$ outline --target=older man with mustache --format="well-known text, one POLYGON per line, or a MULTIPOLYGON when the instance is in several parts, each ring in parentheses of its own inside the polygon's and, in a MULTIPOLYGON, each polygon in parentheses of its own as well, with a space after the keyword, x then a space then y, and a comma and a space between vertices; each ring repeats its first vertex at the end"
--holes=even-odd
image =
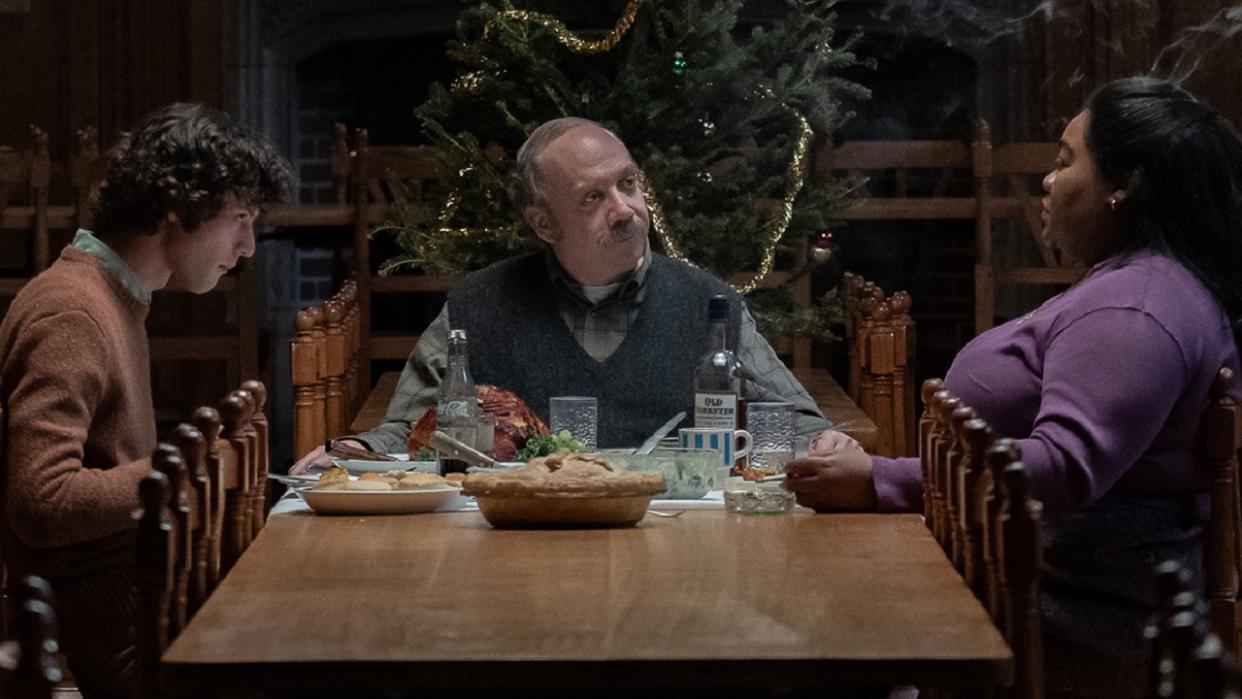
MULTIPOLYGON (((706 308, 709 297, 724 293, 732 306, 729 334, 746 368, 746 399, 794 402, 799 433, 815 434, 829 426, 817 406, 758 333, 741 297, 724 282, 699 269, 652 252, 648 245, 649 214, 633 159, 619 137, 597 123, 580 118, 560 118, 539 126, 518 152, 512 193, 514 202, 536 235, 548 245, 546 250, 506 260, 469 276, 449 297, 446 306, 424 334, 408 361, 383 425, 354 439, 376 451, 404 451, 410 427, 434 402, 446 364, 446 338, 449 328, 465 328, 470 342, 470 368, 476 381, 511 389, 545 419, 549 396, 590 394, 599 398, 599 447, 635 446, 678 410, 693 411, 693 371, 708 348, 706 308)), ((296 463, 294 473, 327 460, 319 448, 296 463)))

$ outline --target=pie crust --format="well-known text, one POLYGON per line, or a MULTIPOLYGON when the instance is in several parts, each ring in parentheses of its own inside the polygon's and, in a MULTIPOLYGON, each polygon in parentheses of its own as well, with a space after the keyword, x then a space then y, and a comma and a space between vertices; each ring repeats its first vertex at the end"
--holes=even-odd
POLYGON ((657 494, 667 489, 661 474, 632 472, 613 465, 600 455, 584 453, 558 453, 549 456, 532 459, 522 466, 494 473, 476 472, 468 474, 463 484, 466 494, 499 497, 549 497, 566 496, 589 497, 618 497, 657 494))

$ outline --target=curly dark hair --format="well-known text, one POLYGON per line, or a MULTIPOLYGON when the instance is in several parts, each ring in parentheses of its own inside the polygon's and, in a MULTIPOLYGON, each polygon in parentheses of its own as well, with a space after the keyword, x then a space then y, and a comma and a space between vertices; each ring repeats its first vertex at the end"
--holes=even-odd
POLYGON ((125 136, 111 152, 109 169, 95 196, 92 208, 95 230, 114 235, 154 234, 169 211, 175 213, 186 231, 192 231, 222 210, 224 197, 231 193, 244 203, 254 206, 289 200, 294 187, 293 173, 287 161, 275 152, 269 141, 236 125, 227 114, 198 104, 173 103, 147 116, 136 131, 125 136))

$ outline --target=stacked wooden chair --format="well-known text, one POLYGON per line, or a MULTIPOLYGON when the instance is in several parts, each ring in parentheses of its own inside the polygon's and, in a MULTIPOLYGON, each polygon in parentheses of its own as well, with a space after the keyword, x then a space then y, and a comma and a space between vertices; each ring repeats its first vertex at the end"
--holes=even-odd
POLYGON ((915 325, 910 315, 911 297, 902 290, 888 297, 876 285, 848 272, 844 280, 844 298, 846 313, 845 335, 849 354, 849 375, 848 388, 851 398, 876 425, 878 438, 874 453, 885 456, 916 455, 916 432, 914 369, 915 349, 915 325))
POLYGON ((56 685, 63 680, 64 674, 59 655, 57 622, 50 585, 38 576, 28 576, 15 586, 14 592, 16 613, 13 622, 15 640, 0 644, 0 696, 16 699, 50 699, 53 695, 56 685))
POLYGON ((262 414, 267 391, 259 381, 247 381, 220 401, 219 408, 203 407, 196 410, 190 422, 180 424, 152 455, 152 470, 140 483, 141 514, 138 524, 136 582, 139 606, 138 641, 143 697, 159 697, 160 657, 258 534, 266 520, 266 476, 268 468, 268 426, 262 414))
POLYGON ((975 124, 971 148, 972 170, 977 201, 975 290, 976 294, 976 335, 992 327, 995 313, 996 287, 1000 285, 1033 286, 1070 286, 1084 274, 1084 269, 1063 264, 1048 241, 1042 235, 1041 208, 1042 186, 1039 182, 1053 167, 1059 146, 1051 142, 1018 142, 992 146, 990 128, 984 120, 975 124), (1029 236, 1039 251, 1041 265, 1015 266, 997 262, 993 244, 997 231, 1007 222, 1013 222, 1029 236))
POLYGON ((940 379, 930 379, 922 387, 925 410, 919 424, 920 454, 924 486, 924 514, 926 523, 957 570, 985 607, 1013 650, 1015 661, 1015 682, 1005 696, 1017 699, 1038 699, 1043 696, 1043 665, 1039 601, 1040 548, 1039 543, 1041 504, 1031 498, 1030 476, 1023 467, 1016 445, 1009 439, 994 439, 987 424, 957 398, 944 389, 940 379))
POLYGON ((1190 587, 1192 574, 1175 561, 1168 561, 1158 566, 1156 573, 1156 610, 1145 629, 1150 661, 1148 681, 1150 690, 1149 696, 1156 699, 1236 699, 1242 696, 1242 678, 1234 656, 1227 650, 1222 638, 1211 630, 1208 621, 1211 609, 1190 587))
POLYGON ((345 434, 351 419, 366 398, 367 385, 362 382, 361 359, 361 326, 357 285, 352 279, 331 299, 323 304, 299 312, 295 320, 296 333, 291 350, 291 369, 294 392, 294 414, 295 454, 305 454, 328 439, 345 434))

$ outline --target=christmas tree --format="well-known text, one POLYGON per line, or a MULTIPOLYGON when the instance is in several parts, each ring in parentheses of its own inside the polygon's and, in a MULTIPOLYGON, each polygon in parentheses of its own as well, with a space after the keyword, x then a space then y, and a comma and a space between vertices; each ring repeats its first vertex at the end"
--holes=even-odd
MULTIPOLYGON (((740 288, 751 293, 783 248, 826 230, 832 214, 842 205, 849 185, 809 173, 815 135, 830 134, 848 115, 842 101, 867 98, 867 90, 841 76, 859 62, 851 50, 857 37, 836 41, 831 1, 789 0, 783 19, 742 32, 737 25, 743 0, 637 0, 589 3, 524 1, 483 2, 463 12, 449 54, 459 68, 452 86, 435 85, 416 114, 447 167, 449 187, 440 200, 402 205, 384 231, 392 232, 404 253, 384 263, 381 273, 412 266, 433 274, 474 270, 538 244, 508 200, 507 185, 513 154, 534 128, 555 116, 578 116, 595 120, 614 130, 629 147, 645 178, 644 190, 652 213, 654 244, 666 254, 684 258, 726 279, 739 271, 759 272, 758 279, 740 288)), ((751 306, 766 331, 818 333, 835 312, 832 303, 812 309, 773 311, 752 297, 751 306)))

